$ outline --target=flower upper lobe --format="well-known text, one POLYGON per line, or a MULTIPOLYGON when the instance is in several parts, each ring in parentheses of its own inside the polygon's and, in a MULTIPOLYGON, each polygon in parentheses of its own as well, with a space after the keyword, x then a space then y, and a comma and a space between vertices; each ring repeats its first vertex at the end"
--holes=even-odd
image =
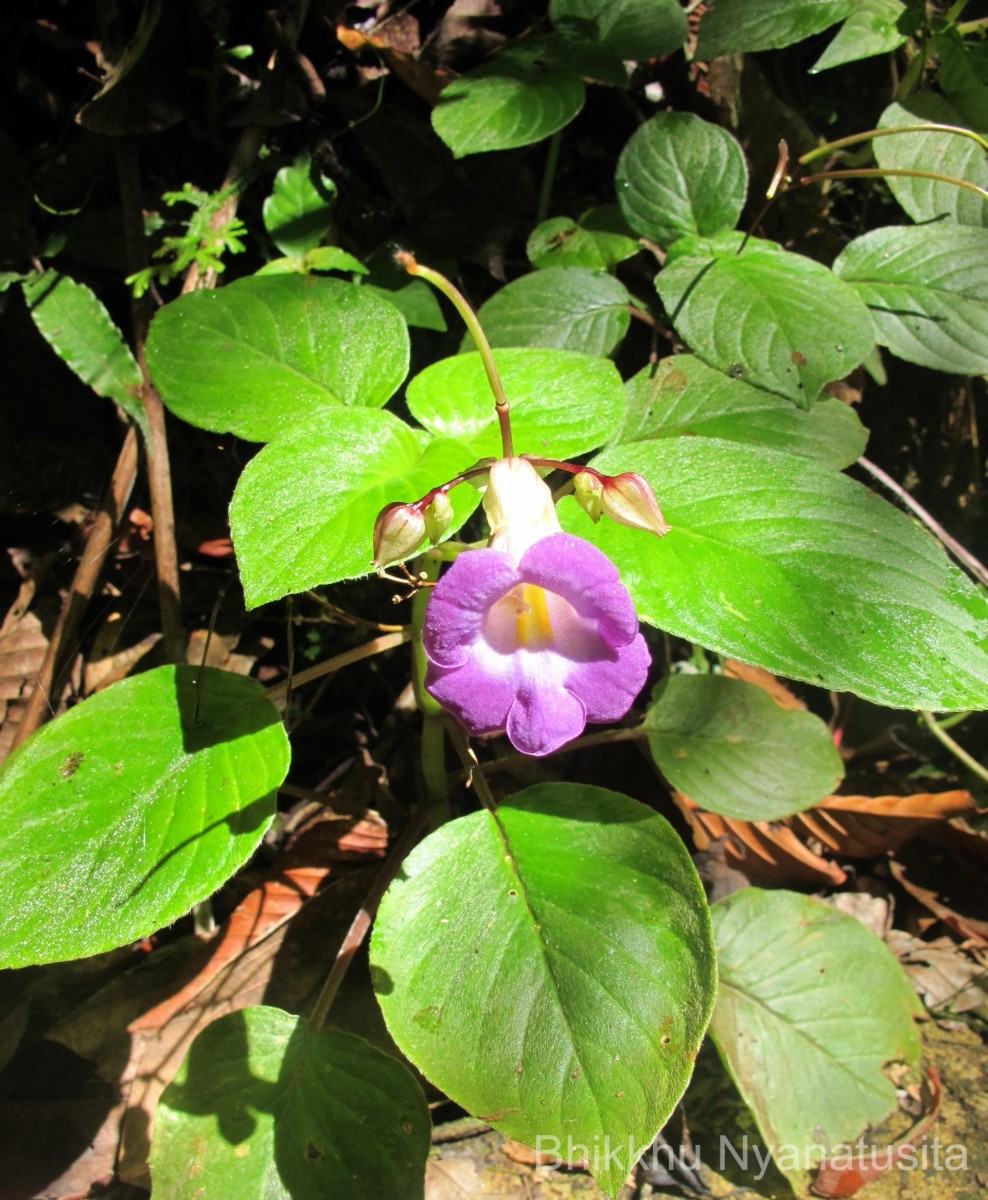
POLYGON ((561 532, 547 535, 528 547, 518 562, 502 549, 484 549, 462 553, 434 589, 425 618, 422 641, 430 664, 425 682, 428 691, 474 735, 505 730, 515 748, 529 755, 546 755, 581 734, 587 722, 608 722, 623 717, 644 685, 650 660, 631 599, 609 559, 585 540, 561 532))

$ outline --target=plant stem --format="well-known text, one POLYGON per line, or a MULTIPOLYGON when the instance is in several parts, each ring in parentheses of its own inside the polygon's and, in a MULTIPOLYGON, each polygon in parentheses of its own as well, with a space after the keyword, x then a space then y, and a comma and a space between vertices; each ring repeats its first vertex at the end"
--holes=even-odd
POLYGON ((923 711, 920 715, 924 723, 932 734, 962 763, 982 780, 988 783, 988 769, 975 759, 961 746, 952 737, 937 721, 931 712, 923 711))
POLYGON ((799 157, 798 162, 804 165, 841 149, 878 138, 903 133, 943 132, 966 137, 975 141, 988 152, 988 140, 972 130, 947 124, 937 123, 920 124, 899 126, 870 130, 829 142, 799 157))
POLYGON ((450 716, 445 725, 452 743, 465 769, 468 783, 473 785, 477 795, 483 805, 492 815, 496 815, 496 801, 477 759, 470 746, 465 732, 459 722, 450 716))
POLYGON ((560 151, 562 132, 561 128, 554 133, 549 142, 544 170, 538 200, 535 219, 538 225, 547 218, 551 201, 551 197, 560 151))
POLYGON ((387 651, 411 640, 413 632, 409 626, 398 632, 379 637, 364 645, 343 653, 305 670, 294 676, 290 683, 286 680, 267 689, 266 694, 267 698, 273 701, 284 698, 287 694, 290 686, 294 689, 341 669, 351 664, 387 651))
POLYGON ((406 251, 399 251, 395 256, 395 260, 408 274, 424 278, 445 295, 452 303, 467 327, 480 354, 493 396, 500 428, 503 456, 508 459, 514 456, 510 423, 509 404, 495 363, 490 345, 476 315, 464 296, 447 277, 430 268, 420 265, 412 254, 406 251))
POLYGON ((802 185, 840 178, 893 177, 910 177, 926 179, 947 183, 971 191, 988 201, 988 190, 968 181, 945 175, 941 173, 909 168, 862 168, 827 171, 802 177, 796 182, 802 185))

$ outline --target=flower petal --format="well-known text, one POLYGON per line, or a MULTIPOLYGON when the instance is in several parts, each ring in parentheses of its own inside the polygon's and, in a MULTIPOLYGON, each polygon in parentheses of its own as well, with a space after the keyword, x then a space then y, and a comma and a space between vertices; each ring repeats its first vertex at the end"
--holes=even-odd
POLYGON ((620 719, 627 713, 646 681, 650 665, 650 653, 642 635, 638 634, 631 643, 616 650, 613 658, 586 663, 574 663, 565 686, 583 701, 587 722, 607 722, 620 719))
POLYGON ((425 680, 426 689, 442 706, 450 711, 472 735, 496 733, 505 729, 510 709, 517 695, 512 659, 502 659, 499 664, 480 652, 472 654, 461 666, 450 668, 430 663, 425 680))
POLYGON ((607 645, 614 648, 626 645, 634 639, 638 631, 638 621, 633 602, 621 581, 618 570, 602 552, 583 539, 566 533, 558 533, 544 538, 532 545, 522 558, 518 568, 524 579, 560 596, 567 601, 580 616, 596 624, 600 636, 607 645))
POLYGON ((517 695, 508 713, 506 729, 508 737, 514 747, 521 752, 533 756, 545 756, 581 734, 586 724, 586 714, 582 701, 566 688, 547 687, 537 678, 527 677, 522 680, 517 695))
POLYGON ((445 667, 458 667, 466 661, 468 648, 480 637, 483 620, 491 606, 519 582, 521 578, 514 560, 503 552, 491 549, 481 549, 462 553, 435 586, 429 600, 423 631, 423 644, 426 654, 433 663, 445 667))

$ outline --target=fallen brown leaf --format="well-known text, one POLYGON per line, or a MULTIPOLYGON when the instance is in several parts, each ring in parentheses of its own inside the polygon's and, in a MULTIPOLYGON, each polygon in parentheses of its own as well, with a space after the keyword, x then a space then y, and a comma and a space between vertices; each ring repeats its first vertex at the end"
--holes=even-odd
POLYGON ((391 45, 379 34, 364 34, 357 30, 339 26, 336 31, 339 41, 348 49, 355 53, 371 47, 402 82, 433 107, 438 101, 440 93, 454 77, 448 70, 434 67, 408 52, 391 45))
POLYGON ((764 669, 746 664, 734 659, 727 659, 724 664, 724 673, 727 677, 742 680, 762 689, 783 709, 794 711, 805 711, 808 706, 774 675, 764 669))

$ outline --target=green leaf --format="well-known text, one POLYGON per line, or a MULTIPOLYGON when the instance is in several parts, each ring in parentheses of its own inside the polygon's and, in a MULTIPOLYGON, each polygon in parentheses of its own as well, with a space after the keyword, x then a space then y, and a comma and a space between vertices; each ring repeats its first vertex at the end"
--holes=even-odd
POLYGON ((574 38, 602 44, 622 59, 641 60, 670 54, 682 46, 688 37, 687 18, 677 0, 551 0, 549 11, 550 20, 558 30, 574 38))
POLYGON ((962 124, 983 133, 988 132, 988 49, 983 41, 975 42, 962 36, 955 25, 944 30, 933 38, 929 50, 940 60, 937 82, 941 92, 960 115, 962 124))
POLYGON ((303 254, 296 254, 271 260, 255 272, 256 276, 297 273, 306 274, 312 271, 339 271, 348 273, 367 274, 368 268, 352 255, 335 246, 318 246, 303 254))
POLYGON ((879 342, 904 360, 945 372, 980 375, 988 372, 988 229, 942 224, 913 227, 893 227, 875 230, 849 243, 834 263, 834 272, 854 286, 871 311, 879 342))
POLYGON ((264 224, 276 246, 286 255, 302 255, 318 246, 330 228, 332 221, 332 210, 336 196, 336 187, 333 181, 315 171, 309 155, 304 153, 290 166, 284 167, 277 173, 272 194, 265 200, 262 212, 264 224))
MULTIPOLYGON (((374 522, 380 510, 391 501, 413 501, 472 465, 476 457, 467 447, 450 440, 427 440, 390 413, 370 410, 339 408, 325 411, 261 450, 248 464, 237 483, 230 509, 230 523, 248 609, 320 585, 367 575, 372 571, 374 522)), ((479 494, 466 484, 452 491, 454 518, 447 537, 459 528, 479 503, 479 494)))
POLYGON ((195 1038, 173 1082, 165 1089, 157 1110, 150 1164, 155 1195, 175 1200, 346 1200, 421 1200, 432 1122, 419 1084, 403 1064, 350 1033, 314 1030, 299 1018, 273 1007, 248 1007, 213 1021, 195 1038))
POLYGON ((748 171, 740 144, 727 131, 690 113, 660 113, 641 126, 628 141, 617 162, 616 185, 620 206, 632 230, 667 247, 685 235, 710 236, 733 228, 739 219, 747 191, 748 171))
POLYGON ((51 269, 25 279, 22 285, 26 303, 37 328, 54 351, 79 378, 99 395, 113 400, 137 423, 146 428, 144 410, 138 395, 142 382, 141 373, 137 363, 105 307, 90 288, 51 269))
MULTIPOLYGON (((768 1146, 795 1148, 801 1154, 824 1154, 858 1138, 867 1125, 876 1125, 896 1109, 895 1085, 882 1069, 892 1063, 919 1064, 921 1045, 914 1019, 923 1012, 907 976, 887 946, 856 920, 812 899, 791 892, 744 889, 715 904, 712 910, 721 981, 710 1033, 739 1091, 753 1113, 768 1146)), ((809 1160, 786 1172, 797 1194, 806 1194, 809 1160)))
MULTIPOLYGON (((431 329, 440 332, 446 332, 447 326, 434 289, 422 279, 410 279, 406 272, 397 266, 389 249, 382 245, 367 258, 368 276, 362 283, 391 303, 401 312, 409 326, 431 329)), ((456 263, 450 262, 448 273, 455 273, 456 263)), ((446 265, 434 264, 436 269, 447 270, 446 265)))
POLYGON ((807 409, 827 382, 842 378, 862 362, 874 344, 874 333, 868 312, 854 289, 825 267, 805 257, 785 251, 775 244, 735 233, 714 240, 682 239, 673 247, 655 285, 675 327, 694 352, 711 365, 755 385, 785 396, 807 409))
POLYGON ((708 811, 748 821, 771 821, 806 809, 831 794, 844 774, 842 761, 825 722, 808 712, 782 710, 763 689, 742 681, 714 675, 673 675, 658 686, 644 721, 652 756, 669 783, 708 811))
POLYGON ((583 267, 596 271, 609 270, 639 252, 639 243, 631 236, 616 205, 609 205, 588 210, 577 222, 567 217, 551 218, 539 224, 529 237, 526 247, 527 257, 538 270, 553 267, 583 267))
POLYGON ((797 408, 785 399, 717 371, 691 355, 682 354, 661 360, 655 368, 645 368, 626 383, 627 411, 624 426, 613 444, 625 444, 662 438, 689 437, 713 438, 774 449, 811 458, 839 469, 852 464, 864 451, 868 435, 852 407, 832 397, 814 402, 808 410, 797 408))
POLYGON ((210 668, 161 667, 113 685, 42 728, 9 757, 0 772, 0 794, 8 823, 0 880, 5 902, 0 919, 0 965, 8 967, 67 960, 100 953, 150 935, 182 916, 234 874, 255 850, 274 816, 276 792, 287 772, 290 751, 279 713, 255 680, 210 668))
MULTIPOLYGON (((625 411, 624 389, 619 373, 611 361, 569 351, 521 348, 499 350, 494 357, 510 404, 514 445, 517 452, 555 458, 575 457, 603 445, 619 426, 625 411)), ((412 415, 433 434, 455 438, 469 446, 477 458, 501 456, 500 434, 490 389, 479 353, 460 355, 434 363, 410 381, 405 398, 412 415)))
MULTIPOLYGON (((630 319, 627 309, 630 298, 624 286, 612 277, 580 268, 554 267, 532 273, 507 284, 481 307, 479 317, 492 347, 528 346, 572 350, 603 357, 615 350, 627 331, 630 319)), ((460 349, 471 349, 473 344, 467 335, 460 349)))
MULTIPOLYGON (((884 169, 920 170, 966 181, 988 190, 988 160, 982 147, 974 140, 964 135, 934 130, 882 136, 874 140, 873 147, 878 166, 884 169)), ((897 201, 914 221, 922 222, 942 219, 964 225, 988 227, 988 199, 948 181, 902 176, 890 176, 885 179, 897 201)), ((910 97, 904 106, 894 102, 882 113, 878 128, 937 123, 964 127, 967 123, 961 112, 945 98, 929 91, 910 97)))
POLYGON ((563 527, 597 544, 617 565, 643 619, 671 633, 783 675, 839 691, 848 690, 889 707, 959 710, 988 707, 988 601, 946 558, 939 546, 908 518, 860 484, 810 460, 761 448, 687 437, 615 447, 592 461, 603 472, 638 471, 651 483, 672 531, 662 539, 603 520, 595 527, 573 500, 564 500, 559 509, 563 527))
POLYGON ((894 51, 908 40, 908 33, 900 31, 902 19, 908 12, 907 5, 900 0, 858 0, 858 5, 850 14, 830 43, 810 69, 811 74, 854 61, 894 51))
POLYGON ((615 1197, 639 1153, 666 1120, 689 1080, 696 1051, 707 1023, 716 982, 703 890, 683 843, 663 818, 627 796, 587 785, 548 784, 532 787, 502 802, 495 817, 486 809, 445 824, 414 851, 380 906, 371 949, 375 987, 391 1033, 409 1058, 452 1099, 511 1138, 566 1157, 568 1144, 591 1147, 589 1167, 607 1193, 615 1197))
POLYGON ((510 149, 529 145, 542 140, 568 124, 583 107, 585 87, 579 77, 566 67, 534 57, 522 44, 517 44, 490 62, 467 72, 444 89, 432 114, 432 123, 435 131, 457 158, 476 153, 510 149))
POLYGON ((715 0, 702 19, 694 58, 708 60, 722 55, 786 47, 821 32, 850 15, 856 7, 858 0, 715 0))
POLYGON ((196 426, 257 441, 270 440, 320 412, 343 405, 377 408, 385 403, 406 376, 409 354, 407 329, 399 311, 366 288, 334 279, 295 275, 245 278, 222 289, 191 293, 162 308, 153 320, 147 346, 148 366, 166 404, 176 415, 196 426))

